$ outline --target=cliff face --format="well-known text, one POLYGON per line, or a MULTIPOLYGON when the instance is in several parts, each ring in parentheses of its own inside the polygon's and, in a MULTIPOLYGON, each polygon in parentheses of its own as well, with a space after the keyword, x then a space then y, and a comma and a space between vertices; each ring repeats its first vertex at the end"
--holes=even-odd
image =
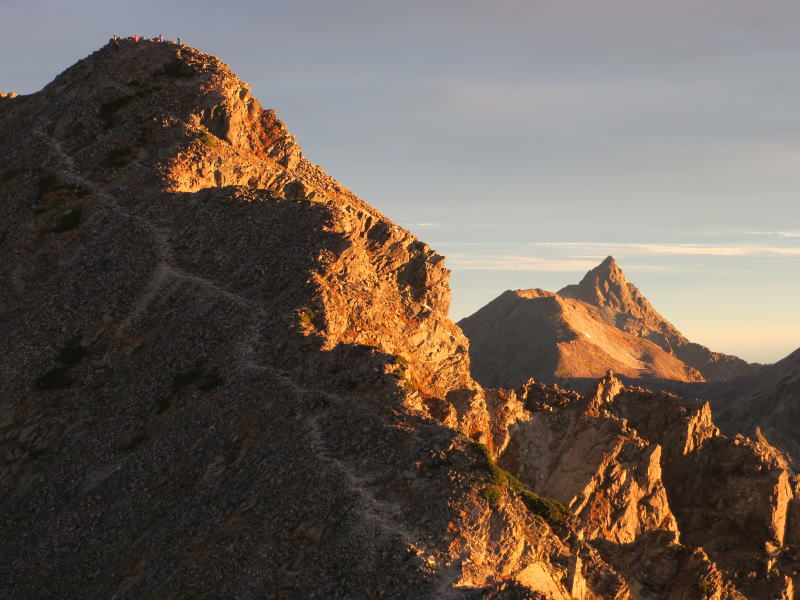
MULTIPOLYGON (((612 410, 629 391, 610 378, 589 398, 535 385, 518 390, 484 390, 469 377, 468 341, 447 316, 449 292, 443 258, 311 164, 273 111, 264 111, 242 83, 217 59, 181 45, 123 41, 119 50, 110 44, 66 71, 39 93, 0 101, 0 458, 0 578, 11 597, 56 598, 236 597, 241 598, 687 598, 702 590, 711 598, 742 598, 739 563, 724 563, 722 550, 674 552, 676 535, 692 535, 695 544, 729 512, 747 526, 747 553, 759 577, 768 568, 795 578, 785 557, 797 539, 795 483, 752 442, 718 437, 710 423, 669 422, 669 434, 633 424, 636 401, 623 416, 612 410), (696 456, 711 441, 715 446, 696 460, 697 478, 673 484, 685 455, 696 456), (703 491, 701 470, 722 473, 716 495, 703 491), (658 569, 643 576, 632 557, 640 554, 658 569), (695 493, 726 504, 719 509, 685 497, 695 493), (749 490, 760 490, 753 505, 744 500, 749 490), (550 496, 572 506, 571 517, 550 496)), ((651 414, 675 412, 682 414, 680 400, 655 401, 651 414)), ((768 578, 770 593, 792 584, 768 578)), ((738 545, 737 528, 719 529, 738 545)))
POLYGON ((775 449, 764 442, 754 442, 741 436, 727 438, 713 425, 709 404, 625 385, 609 374, 585 397, 528 382, 516 394, 530 414, 527 419, 509 426, 511 441, 498 462, 519 474, 521 480, 570 507, 584 537, 624 576, 631 576, 633 549, 653 562, 652 570, 633 579, 656 597, 672 597, 684 584, 675 575, 690 567, 702 570, 710 588, 749 598, 763 598, 777 593, 789 598, 798 580, 796 534, 796 481, 775 449), (665 543, 672 549, 672 560, 666 560, 665 543))

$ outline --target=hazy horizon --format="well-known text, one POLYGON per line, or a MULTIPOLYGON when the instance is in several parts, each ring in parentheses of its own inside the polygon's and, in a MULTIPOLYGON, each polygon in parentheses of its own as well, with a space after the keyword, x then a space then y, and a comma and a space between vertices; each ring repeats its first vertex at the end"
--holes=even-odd
POLYGON ((794 71, 799 49, 800 4, 710 0, 701 6, 682 0, 663 5, 630 0, 542 2, 409 2, 401 6, 365 1, 273 3, 141 2, 51 0, 3 7, 0 49, 7 58, 0 67, 0 91, 35 92, 67 67, 107 42, 111 34, 175 37, 221 58, 251 87, 264 106, 274 108, 314 162, 374 206, 447 257, 453 291, 452 319, 467 316, 507 289, 539 287, 553 291, 578 280, 608 254, 615 256, 626 274, 661 313, 693 341, 752 361, 774 362, 800 346, 800 326, 796 306, 800 291, 800 210, 795 195, 800 186, 800 88, 794 71))

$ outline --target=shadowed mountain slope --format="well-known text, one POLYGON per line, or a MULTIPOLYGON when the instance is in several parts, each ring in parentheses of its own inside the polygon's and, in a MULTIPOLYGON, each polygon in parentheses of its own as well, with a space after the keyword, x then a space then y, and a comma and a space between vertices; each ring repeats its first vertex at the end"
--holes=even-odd
MULTIPOLYGON (((441 257, 309 163, 275 114, 260 107, 243 84, 218 59, 181 45, 124 41, 118 51, 111 44, 70 68, 38 94, 0 101, 0 128, 3 192, 0 216, 0 368, 2 419, 2 581, 12 596, 37 598, 252 597, 431 597, 459 582, 478 591, 487 587, 493 552, 472 553, 468 544, 451 551, 460 505, 481 507, 479 491, 435 466, 451 455, 469 471, 483 460, 456 431, 425 418, 423 398, 461 390, 483 399, 469 375, 465 339, 447 317, 449 293, 441 257), (475 556, 471 572, 446 567, 462 553, 475 556)), ((480 439, 487 418, 471 414, 469 401, 453 424, 480 439)), ((520 503, 509 502, 510 520, 529 519, 520 503)))
POLYGON ((761 373, 753 377, 690 389, 689 392, 710 401, 714 410, 715 417, 724 433, 742 433, 756 439, 762 435, 790 456, 796 469, 800 467, 800 385, 800 348, 780 361, 768 367, 761 373))
POLYGON ((35 95, 0 98, 0 539, 0 579, 4 596, 16 598, 179 598, 664 599, 789 597, 797 579, 796 482, 766 443, 719 435, 704 404, 635 390, 608 376, 586 397, 530 383, 515 390, 484 389, 470 377, 468 339, 447 317, 450 292, 444 258, 311 164, 275 113, 261 108, 244 84, 217 58, 177 44, 124 41, 108 45, 74 65, 35 95))

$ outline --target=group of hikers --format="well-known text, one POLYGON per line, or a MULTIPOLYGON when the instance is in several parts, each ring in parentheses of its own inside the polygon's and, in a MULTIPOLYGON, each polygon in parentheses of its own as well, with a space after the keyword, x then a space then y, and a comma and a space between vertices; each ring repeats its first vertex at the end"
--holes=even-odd
MULTIPOLYGON (((134 35, 123 39, 132 40, 137 43, 141 41, 149 40, 145 36, 134 35)), ((115 34, 112 36, 111 41, 118 50, 120 46, 119 43, 122 38, 121 38, 115 34)), ((151 39, 150 41, 159 42, 165 42, 163 34, 159 34, 159 36, 151 39)), ((180 45, 181 43, 181 38, 177 36, 177 44, 180 45)), ((173 40, 166 40, 169 42, 173 42, 173 40)))

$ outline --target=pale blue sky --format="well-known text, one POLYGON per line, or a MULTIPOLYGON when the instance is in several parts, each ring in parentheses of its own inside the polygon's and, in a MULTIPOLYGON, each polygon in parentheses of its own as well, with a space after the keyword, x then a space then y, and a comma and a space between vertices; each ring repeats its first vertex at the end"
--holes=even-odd
POLYGON ((250 1, 134 2, 83 0, 0 1, 0 90, 36 91, 66 67, 106 42, 111 33, 176 36, 225 60, 267 106, 275 108, 313 160, 354 191, 444 254, 453 273, 453 319, 466 316, 508 288, 540 287, 552 290, 579 280, 587 269, 610 253, 659 310, 693 340, 750 360, 775 361, 800 345, 800 206, 796 198, 800 183, 800 3, 784 0, 678 0, 664 1, 619 0, 379 2, 362 0, 271 2, 250 1))

